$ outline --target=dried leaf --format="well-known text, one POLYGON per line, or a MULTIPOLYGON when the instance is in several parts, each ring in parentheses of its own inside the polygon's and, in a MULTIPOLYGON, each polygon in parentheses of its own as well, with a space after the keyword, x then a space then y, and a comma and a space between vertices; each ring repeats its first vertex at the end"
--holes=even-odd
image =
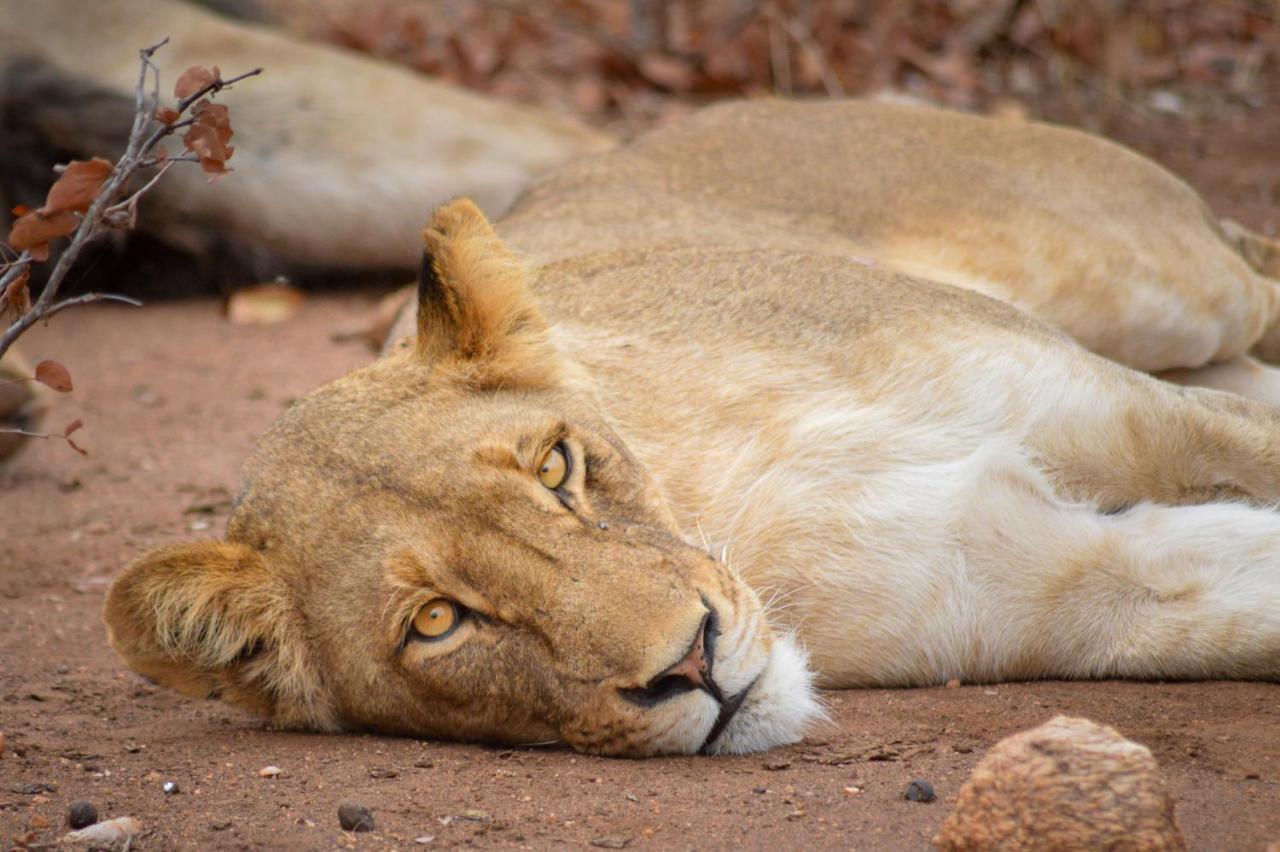
POLYGON ((72 381, 68 370, 61 363, 51 360, 44 360, 37 364, 35 370, 35 380, 60 393, 70 393, 73 388, 72 381))
POLYGON ((50 189, 44 207, 39 211, 46 215, 68 211, 85 212, 101 191, 103 184, 111 174, 113 167, 112 163, 105 159, 96 157, 89 161, 74 160, 66 168, 50 189))
POLYGON ((695 75, 693 69, 685 62, 675 57, 660 53, 647 53, 640 57, 637 64, 640 71, 650 82, 673 91, 686 91, 691 88, 695 75))
POLYGON ((179 119, 180 114, 176 109, 169 107, 158 107, 155 112, 155 119, 159 122, 165 125, 171 125, 179 119))
POLYGON ((72 212, 61 212, 47 215, 38 210, 29 212, 16 220, 10 233, 8 241, 13 248, 20 251, 29 250, 35 259, 44 260, 48 258, 47 244, 50 240, 66 235, 76 228, 80 220, 72 212))
POLYGON ((175 84, 174 95, 180 99, 188 98, 218 80, 220 72, 216 66, 211 69, 204 66, 191 66, 182 73, 175 84))
POLYGON ((253 324, 273 324, 285 321, 294 315, 306 298, 299 290, 283 283, 271 283, 238 291, 231 296, 228 305, 228 318, 231 323, 240 325, 253 324))
POLYGON ((3 309, 0 313, 10 313, 15 317, 20 317, 26 314, 31 308, 30 294, 28 286, 29 276, 29 269, 24 269, 18 275, 6 288, 3 295, 3 309))
POLYGON ((68 438, 75 432, 82 428, 83 424, 81 419, 78 418, 73 420, 64 428, 63 437, 68 438))

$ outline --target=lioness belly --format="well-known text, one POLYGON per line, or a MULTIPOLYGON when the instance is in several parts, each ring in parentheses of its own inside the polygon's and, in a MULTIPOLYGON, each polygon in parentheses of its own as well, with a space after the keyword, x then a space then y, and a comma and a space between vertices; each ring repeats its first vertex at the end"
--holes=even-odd
MULTIPOLYGON (((1234 495, 1264 503, 1280 490, 1280 464, 1255 474, 1232 465, 1252 449, 1178 456, 1186 435, 1218 429, 1220 415, 1203 411, 1217 396, 1185 398, 1179 391, 1090 354, 1066 340, 1030 333, 972 312, 966 322, 895 311, 893 292, 880 292, 884 322, 845 339, 821 360, 805 344, 786 350, 750 334, 684 341, 570 326, 563 328, 631 447, 661 484, 688 539, 723 559, 761 594, 774 623, 796 629, 824 686, 929 685, 955 677, 986 681, 1051 676, 1194 676, 1203 660, 1174 661, 1169 649, 1135 651, 1134 631, 1187 638, 1183 627, 1133 615, 1129 602, 1209 592, 1211 583, 1177 573, 1188 553, 1148 558, 1154 528, 1170 524, 1183 533, 1211 520, 1160 515, 1135 532, 1130 509, 1150 501, 1195 504, 1214 499, 1224 482, 1234 495)), ((1280 547, 1280 523, 1263 510, 1237 507, 1231 519, 1280 547)), ((1256 430, 1223 438, 1263 448, 1275 431, 1267 413, 1253 407, 1256 430)), ((1255 566, 1255 586, 1280 602, 1280 563, 1255 566)), ((1228 598, 1227 621, 1259 603, 1228 598)), ((1194 629, 1228 629, 1200 612, 1194 629)), ((1274 644, 1278 625, 1258 627, 1274 644)))

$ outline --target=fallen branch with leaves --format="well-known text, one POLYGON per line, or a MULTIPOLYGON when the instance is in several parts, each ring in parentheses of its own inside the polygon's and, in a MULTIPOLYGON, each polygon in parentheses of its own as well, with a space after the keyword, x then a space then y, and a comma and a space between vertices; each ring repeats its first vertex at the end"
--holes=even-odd
MULTIPOLYGON (((44 205, 37 209, 14 208, 16 218, 5 245, 0 242, 0 317, 14 317, 0 336, 0 359, 24 332, 68 308, 100 301, 116 301, 138 306, 142 303, 120 294, 94 292, 58 299, 59 292, 81 252, 92 241, 113 230, 130 230, 136 225, 138 202, 176 162, 194 162, 213 180, 231 171, 225 164, 235 151, 228 143, 233 135, 227 106, 213 102, 212 98, 232 85, 262 72, 261 67, 225 80, 217 67, 190 66, 175 82, 173 107, 160 104, 160 72, 152 57, 169 39, 139 50, 141 65, 135 91, 135 116, 124 152, 114 164, 100 156, 59 167, 60 175, 49 190, 44 205), (39 297, 32 303, 29 287, 31 264, 50 259, 50 242, 68 236, 71 240, 58 258, 39 297), (182 131, 183 153, 171 157, 164 149, 163 140, 182 131), (139 174, 155 170, 141 187, 133 189, 139 174)), ((32 376, 8 381, 36 381, 62 393, 71 392, 70 372, 56 361, 42 361, 32 376)), ((19 429, 0 428, 0 432, 43 438, 60 438, 82 453, 69 436, 82 425, 77 419, 59 434, 34 433, 19 429)))

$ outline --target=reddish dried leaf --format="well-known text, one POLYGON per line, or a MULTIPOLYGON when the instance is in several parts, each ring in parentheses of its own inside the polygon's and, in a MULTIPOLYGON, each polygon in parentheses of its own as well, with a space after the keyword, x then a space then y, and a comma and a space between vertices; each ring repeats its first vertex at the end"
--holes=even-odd
POLYGON ((83 456, 88 456, 87 450, 78 445, 75 441, 68 437, 64 437, 68 445, 74 450, 83 456))
POLYGON ((233 134, 229 118, 229 110, 225 105, 215 104, 205 98, 197 104, 193 111, 198 125, 204 125, 214 129, 220 142, 225 145, 230 139, 233 134))
POLYGON ((51 240, 68 234, 76 228, 79 220, 73 213, 63 212, 47 215, 37 210, 25 214, 15 222, 9 236, 8 242, 16 251, 31 250, 33 258, 40 260, 48 259, 47 243, 51 240))
POLYGON ((184 146, 202 159, 224 161, 230 157, 230 150, 218 128, 208 123, 198 123, 193 125, 182 138, 184 146))
POLYGON ((155 119, 161 123, 167 125, 171 125, 177 121, 181 114, 176 109, 169 107, 158 107, 155 112, 155 119))
POLYGON ((37 364, 35 370, 35 380, 60 393, 70 393, 73 388, 71 377, 67 369, 61 363, 51 360, 45 360, 37 364))
POLYGON ((218 178, 235 170, 227 167, 223 161, 209 158, 201 158, 199 162, 202 171, 210 175, 210 183, 216 178, 218 178))
POLYGON ((286 284, 272 283, 238 291, 231 296, 227 311, 228 319, 234 324, 275 324, 289 319, 302 305, 304 297, 300 291, 286 284))
POLYGON ((83 423, 81 419, 78 418, 73 420, 64 428, 63 437, 67 438, 82 427, 83 423))
POLYGON ((212 69, 202 66, 191 66, 182 73, 175 84, 174 93, 175 97, 182 99, 188 98, 218 80, 219 72, 216 66, 212 69))
POLYGON ((47 215, 68 211, 85 212, 101 191, 103 184, 111 174, 113 166, 111 161, 96 157, 89 161, 72 161, 50 189, 44 207, 39 211, 47 215))
POLYGON ((3 301, 4 311, 0 311, 0 313, 10 312, 17 317, 25 315, 31 308, 30 294, 28 286, 29 276, 29 269, 25 269, 7 286, 3 295, 3 301))

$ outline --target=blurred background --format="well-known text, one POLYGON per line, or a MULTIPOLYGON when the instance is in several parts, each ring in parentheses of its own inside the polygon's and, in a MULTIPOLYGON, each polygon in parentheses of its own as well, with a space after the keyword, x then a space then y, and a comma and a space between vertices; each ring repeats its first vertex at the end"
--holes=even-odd
MULTIPOLYGON (((1114 138, 1161 162, 1194 185, 1219 213, 1273 236, 1280 226, 1280 0, 207 0, 200 4, 235 21, 415 70, 426 79, 494 101, 531 106, 559 120, 589 125, 601 139, 628 139, 717 99, 767 96, 811 98, 875 96, 910 99, 1014 120, 1036 119, 1071 124, 1114 138)), ((244 146, 224 187, 196 192, 192 178, 168 177, 140 218, 142 232, 95 254, 93 270, 76 276, 79 290, 103 281, 147 296, 224 292, 283 273, 308 287, 358 284, 363 278, 302 267, 297 252, 255 240, 267 230, 261 223, 240 223, 247 240, 185 203, 254 209, 233 197, 267 176, 244 146), (236 244, 202 266, 170 255, 187 250, 190 236, 163 232, 164 224, 182 216, 236 244)), ((7 203, 39 204, 55 158, 90 154, 48 137, 49 120, 23 120, 45 109, 49 100, 41 93, 35 104, 0 101, 0 194, 7 203), (21 145, 50 155, 14 164, 21 145)), ((397 246, 411 246, 423 209, 450 196, 481 191, 461 180, 456 187, 425 179, 420 190, 411 185, 343 214, 350 220, 388 219, 371 230, 390 235, 381 251, 393 280, 410 265, 394 254, 397 246)), ((287 117, 282 111, 259 128, 246 98, 268 97, 280 78, 269 47, 264 58, 232 58, 223 63, 262 62, 268 73, 227 95, 239 146, 259 144, 287 117)), ((507 180, 499 194, 506 200, 539 173, 598 145, 559 129, 558 149, 507 180)), ((436 157, 429 136, 451 119, 419 117, 422 145, 406 147, 398 171, 436 157)), ((172 14, 173 0, 109 0, 139 21, 172 14)), ((353 108, 324 95, 288 109, 295 117, 325 101, 335 113, 353 108)), ((397 122, 436 96, 427 93, 399 101, 397 122)), ((478 122, 471 136, 493 140, 505 133, 501 122, 478 122)), ((520 140, 488 155, 491 168, 513 161, 520 140)), ((394 158, 385 150, 360 156, 385 172, 394 158)), ((18 0, 5 0, 12 23, 31 10, 18 0)), ((376 183, 354 173, 347 181, 354 190, 376 183)), ((297 205, 308 210, 339 203, 316 198, 297 205)), ((120 43, 121 56, 133 56, 134 44, 120 43)), ((196 253, 215 256, 208 240, 196 253)), ((506 201, 485 208, 500 215, 506 201)), ((322 144, 310 156, 326 156, 322 144)))
POLYGON ((747 96, 865 96, 889 90, 953 107, 1066 121, 1104 132, 1135 118, 1201 120, 1248 114, 1266 107, 1279 82, 1280 4, 1271 0, 525 0, 258 0, 257 14, 299 33, 398 62, 457 85, 582 115, 621 134, 634 133, 712 99, 747 96))

